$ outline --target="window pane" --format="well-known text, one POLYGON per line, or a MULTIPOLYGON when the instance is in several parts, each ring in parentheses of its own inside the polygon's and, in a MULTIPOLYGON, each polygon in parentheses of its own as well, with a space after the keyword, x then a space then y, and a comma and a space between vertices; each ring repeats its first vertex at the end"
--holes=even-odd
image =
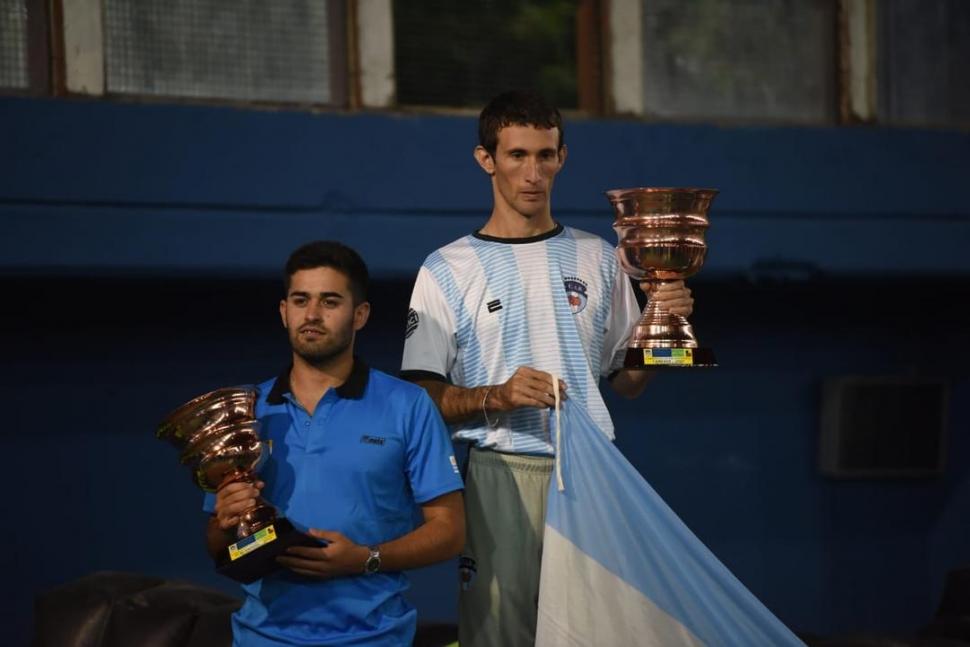
POLYGON ((0 0, 0 87, 13 88, 27 88, 29 84, 29 77, 27 63, 27 11, 24 0, 0 0))
POLYGON ((537 90, 557 106, 565 108, 577 107, 576 60, 576 15, 578 0, 532 1, 510 0, 408 0, 394 3, 395 61, 398 100, 400 104, 464 107, 480 107, 496 94, 512 88, 537 90))
POLYGON ((762 118, 804 122, 830 122, 835 117, 835 3, 829 0, 643 0, 644 15, 645 105, 648 115, 693 119, 714 118, 762 118))
POLYGON ((917 125, 970 125, 970 4, 964 0, 941 0, 934 2, 919 0, 888 0, 877 5, 879 42, 878 112, 880 120, 886 123, 917 125))
POLYGON ((113 0, 105 0, 105 42, 107 91, 120 93, 295 102, 329 103, 332 99, 327 6, 326 0, 113 0))

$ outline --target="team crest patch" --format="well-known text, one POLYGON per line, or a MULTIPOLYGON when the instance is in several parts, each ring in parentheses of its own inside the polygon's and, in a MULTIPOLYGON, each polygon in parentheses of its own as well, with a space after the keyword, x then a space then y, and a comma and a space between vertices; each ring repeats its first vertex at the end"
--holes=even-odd
POLYGON ((408 312, 407 318, 406 333, 405 338, 408 339, 417 328, 419 324, 419 316, 417 312, 411 307, 408 312))
POLYGON ((588 299, 586 282, 576 277, 564 277, 564 285, 569 305, 573 314, 577 314, 583 311, 587 304, 588 299))

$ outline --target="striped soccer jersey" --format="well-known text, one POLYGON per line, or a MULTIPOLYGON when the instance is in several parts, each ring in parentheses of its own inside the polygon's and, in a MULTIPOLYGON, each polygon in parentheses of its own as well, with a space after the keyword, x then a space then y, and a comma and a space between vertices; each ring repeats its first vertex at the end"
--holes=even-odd
MULTIPOLYGON (((599 389, 599 378, 621 367, 627 340, 639 313, 632 286, 620 269, 612 246, 596 235, 559 225, 552 232, 526 239, 498 239, 478 234, 468 235, 433 252, 420 268, 411 299, 401 374, 413 378, 430 373, 459 386, 470 387, 505 383, 521 365, 556 374, 567 384, 567 396, 586 409, 594 422, 612 439, 614 427, 599 389)), ((500 451, 552 456, 548 409, 523 408, 489 417, 494 427, 489 427, 481 416, 470 422, 452 427, 455 438, 500 451)))

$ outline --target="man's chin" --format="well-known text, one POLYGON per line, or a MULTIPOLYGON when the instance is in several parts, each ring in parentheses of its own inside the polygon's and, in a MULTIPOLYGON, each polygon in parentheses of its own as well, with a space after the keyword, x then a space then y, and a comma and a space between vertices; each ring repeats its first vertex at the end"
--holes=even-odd
POLYGON ((528 219, 530 219, 542 216, 545 212, 544 205, 538 205, 531 203, 523 204, 517 209, 518 213, 528 219))
POLYGON ((346 350, 347 346, 339 348, 317 348, 295 347, 293 349, 296 355, 312 366, 321 366, 329 364, 335 359, 340 357, 346 350))

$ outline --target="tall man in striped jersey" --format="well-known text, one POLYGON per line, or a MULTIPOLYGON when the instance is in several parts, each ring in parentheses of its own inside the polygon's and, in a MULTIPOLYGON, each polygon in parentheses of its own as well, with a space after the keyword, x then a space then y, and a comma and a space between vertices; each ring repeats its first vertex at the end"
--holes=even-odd
MULTIPOLYGON (((612 246, 597 236, 556 223, 551 214, 551 190, 567 156, 560 113, 535 94, 508 92, 493 99, 481 112, 475 160, 491 180, 494 204, 490 217, 482 228, 431 253, 420 269, 411 299, 401 375, 425 386, 458 439, 472 444, 466 480, 467 543, 463 556, 463 581, 459 603, 459 631, 462 647, 533 645, 534 639, 545 500, 554 454, 549 428, 554 375, 562 377, 559 388, 588 410, 593 420, 612 438, 613 425, 598 386, 604 376, 615 391, 630 399, 639 395, 653 375, 649 372, 621 370, 626 343, 639 312, 632 286, 619 267, 612 246)), ((670 311, 690 316, 693 300, 681 281, 649 296, 663 301, 670 311)))

